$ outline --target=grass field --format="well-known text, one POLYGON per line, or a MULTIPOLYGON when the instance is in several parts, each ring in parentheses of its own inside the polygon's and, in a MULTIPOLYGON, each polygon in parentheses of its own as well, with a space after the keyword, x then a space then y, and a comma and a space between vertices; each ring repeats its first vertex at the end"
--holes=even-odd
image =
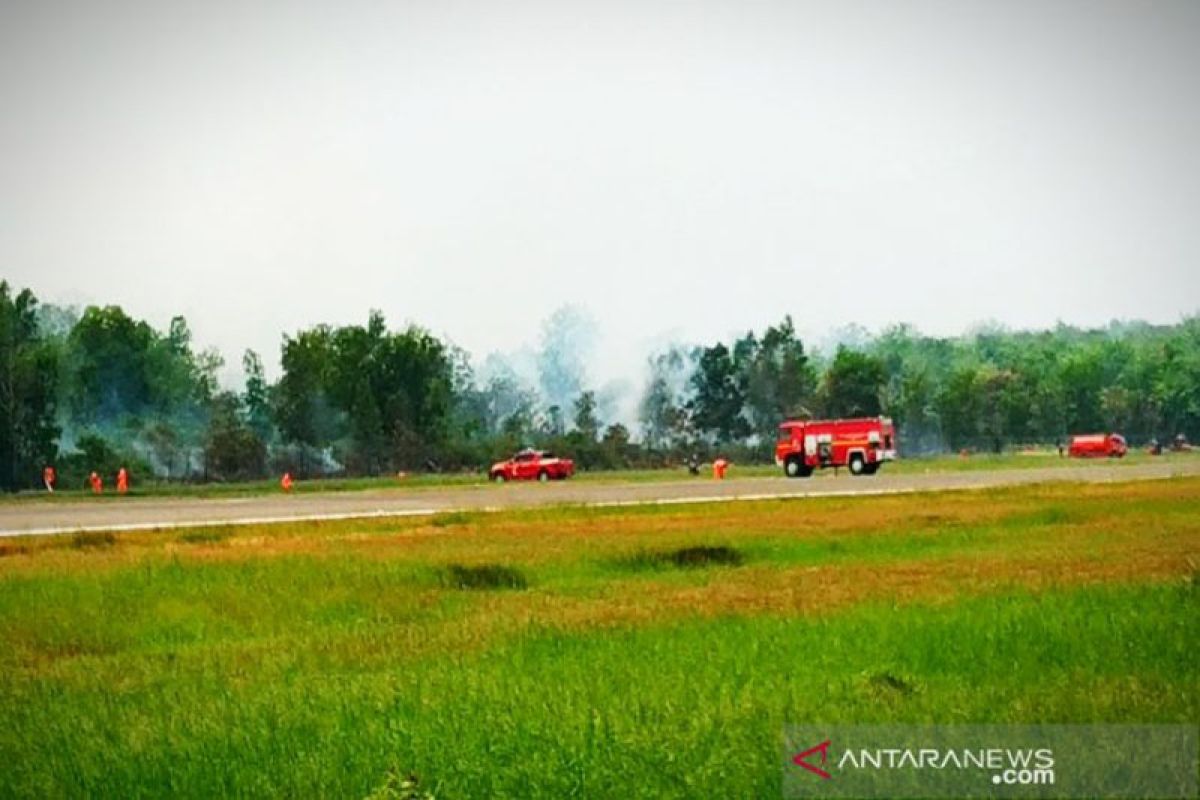
MULTIPOLYGON (((1053 450, 1020 453, 924 456, 900 459, 883 467, 884 474, 905 474, 1058 467, 1088 467, 1153 463, 1165 461, 1200 460, 1200 450, 1166 454, 1157 458, 1136 450, 1121 459, 1060 459, 1053 450)), ((322 478, 296 482, 295 491, 301 493, 389 490, 417 491, 455 486, 487 485, 486 475, 479 473, 415 473, 403 476, 322 478)), ((187 483, 142 481, 135 478, 129 497, 235 497, 271 494, 280 492, 278 479, 235 483, 187 483)), ((571 480, 586 482, 653 482, 698 479, 682 467, 674 468, 580 472, 571 480)), ((105 493, 97 497, 83 488, 62 487, 52 495, 39 490, 0 495, 0 504, 19 502, 58 502, 84 499, 101 502, 120 502, 126 500, 107 485, 105 493)), ((734 464, 727 476, 731 479, 782 475, 781 469, 772 464, 734 464)), ((831 479, 834 471, 818 471, 810 480, 831 479)), ((701 477, 708 477, 707 464, 701 477)))
POLYGON ((395 788, 410 773, 435 797, 778 797, 781 727, 806 722, 1197 722, 1200 706, 1200 478, 1120 484, 1044 486, 938 494, 619 509, 554 509, 413 519, 13 539, 0 545, 0 796, 164 796, 263 795, 361 797, 395 788))

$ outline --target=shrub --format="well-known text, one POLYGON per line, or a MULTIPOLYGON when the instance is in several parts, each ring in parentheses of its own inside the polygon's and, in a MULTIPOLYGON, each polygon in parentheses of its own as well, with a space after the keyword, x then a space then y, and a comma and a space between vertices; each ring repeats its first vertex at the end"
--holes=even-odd
POLYGON ((471 566, 452 564, 447 569, 443 579, 444 583, 452 588, 473 590, 480 589, 527 589, 528 582, 524 575, 518 570, 504 565, 490 564, 471 566))
POLYGON ((734 547, 722 546, 691 546, 661 551, 642 551, 622 560, 622 565, 629 569, 688 568, 701 568, 711 566, 737 566, 744 562, 744 555, 734 547))
POLYGON ((185 532, 178 537, 178 541, 191 544, 198 544, 213 543, 222 541, 230 535, 227 530, 217 529, 198 529, 185 532))

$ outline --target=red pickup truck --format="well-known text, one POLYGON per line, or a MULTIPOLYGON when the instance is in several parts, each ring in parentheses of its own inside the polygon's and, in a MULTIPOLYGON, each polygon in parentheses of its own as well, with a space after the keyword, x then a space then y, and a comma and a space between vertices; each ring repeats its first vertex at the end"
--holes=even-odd
POLYGON ((498 483, 514 480, 535 480, 542 481, 566 479, 574 474, 574 464, 571 459, 557 457, 551 452, 526 449, 515 454, 512 458, 492 465, 489 471, 489 479, 498 483))

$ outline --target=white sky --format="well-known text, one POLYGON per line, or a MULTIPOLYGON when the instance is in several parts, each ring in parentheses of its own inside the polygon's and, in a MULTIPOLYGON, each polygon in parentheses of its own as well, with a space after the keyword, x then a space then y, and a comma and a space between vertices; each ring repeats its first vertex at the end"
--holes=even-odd
POLYGON ((415 320, 482 356, 536 343, 540 320, 565 302, 585 306, 600 327, 593 379, 637 378, 649 348, 670 338, 710 342, 793 314, 801 331, 820 337, 839 324, 911 321, 930 333, 956 333, 983 319, 1021 327, 1138 318, 1169 322, 1200 308, 1200 3, 1136 2, 653 2, 138 2, 0 2, 0 276, 54 303, 115 303, 162 326, 175 312, 187 315, 200 345, 217 345, 234 365, 246 346, 257 348, 276 372, 280 333, 317 323, 361 321, 376 306, 395 324, 415 320))

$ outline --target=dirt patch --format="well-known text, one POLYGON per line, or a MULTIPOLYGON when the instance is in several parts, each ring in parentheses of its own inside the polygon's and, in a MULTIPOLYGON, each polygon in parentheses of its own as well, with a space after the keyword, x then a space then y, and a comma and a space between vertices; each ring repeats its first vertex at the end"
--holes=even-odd
POLYGON ((186 532, 180 535, 177 540, 182 543, 193 544, 208 544, 220 542, 230 538, 232 532, 227 529, 209 530, 201 529, 186 532))
POLYGON ((25 545, 17 543, 0 541, 0 558, 27 553, 30 550, 25 545))
POLYGON ((110 531, 87 531, 74 534, 70 545, 76 549, 88 549, 105 548, 110 547, 116 544, 117 538, 116 534, 110 531))
POLYGON ((448 512, 434 515, 430 520, 429 524, 435 528, 441 528, 466 525, 475 521, 477 515, 464 512, 448 512))

